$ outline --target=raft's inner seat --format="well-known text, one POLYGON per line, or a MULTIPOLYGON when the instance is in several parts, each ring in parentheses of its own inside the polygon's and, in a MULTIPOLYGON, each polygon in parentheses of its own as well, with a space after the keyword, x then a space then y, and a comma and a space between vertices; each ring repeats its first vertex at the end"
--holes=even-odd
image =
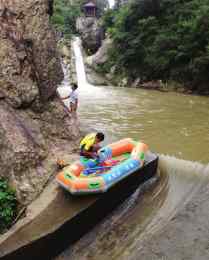
MULTIPOLYGON (((108 172, 111 168, 115 166, 121 162, 126 160, 130 158, 131 153, 125 153, 120 155, 112 157, 110 160, 108 160, 103 164, 98 163, 95 167, 102 167, 96 170, 95 168, 95 172, 91 174, 88 175, 84 174, 85 168, 83 172, 82 170, 80 173, 77 177, 81 177, 83 178, 95 176, 95 175, 98 176, 101 174, 104 174, 108 172)), ((91 159, 82 158, 82 160, 86 161, 86 162, 90 160, 91 159)))

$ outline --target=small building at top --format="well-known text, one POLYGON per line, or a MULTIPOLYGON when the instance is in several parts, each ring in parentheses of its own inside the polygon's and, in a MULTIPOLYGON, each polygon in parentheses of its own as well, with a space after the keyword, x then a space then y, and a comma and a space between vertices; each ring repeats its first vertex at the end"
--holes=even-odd
POLYGON ((96 4, 92 1, 87 2, 84 6, 83 5, 85 16, 88 17, 96 17, 97 12, 97 8, 96 4))

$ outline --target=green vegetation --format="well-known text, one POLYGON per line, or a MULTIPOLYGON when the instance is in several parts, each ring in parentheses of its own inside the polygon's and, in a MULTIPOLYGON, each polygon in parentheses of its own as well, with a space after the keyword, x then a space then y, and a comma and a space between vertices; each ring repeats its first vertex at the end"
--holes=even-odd
POLYGON ((107 30, 112 28, 113 27, 114 27, 115 18, 117 14, 117 10, 112 9, 108 9, 104 14, 102 18, 102 24, 105 30, 107 31, 107 30))
POLYGON ((103 23, 110 36, 113 40, 114 46, 109 54, 109 65, 104 66, 107 68, 116 65, 116 70, 118 74, 122 74, 129 77, 129 79, 133 80, 139 77, 144 81, 161 79, 165 82, 172 80, 190 87, 194 90, 209 90, 209 27, 209 0, 138 0, 133 3, 123 7, 117 11, 108 11, 103 18, 103 23))
POLYGON ((5 229, 9 227, 13 220, 16 215, 17 209, 17 202, 14 190, 10 189, 7 183, 4 179, 0 178, 0 233, 4 231, 5 229))
POLYGON ((65 38, 71 38, 73 34, 77 33, 76 32, 76 20, 81 14, 81 1, 75 1, 75 4, 71 4, 69 0, 54 0, 54 5, 53 16, 51 17, 51 21, 55 28, 58 32, 62 33, 65 38))
MULTIPOLYGON (((75 1, 67 0, 54 0, 53 11, 53 16, 51 17, 51 21, 57 31, 61 33, 65 38, 69 39, 73 36, 72 35, 77 33, 76 30, 76 19, 80 16, 82 15, 83 8, 83 4, 87 3, 89 1, 85 0, 73 0, 75 1)), ((106 0, 97 0, 98 14, 100 16, 103 14, 104 10, 108 5, 108 1, 106 0)))

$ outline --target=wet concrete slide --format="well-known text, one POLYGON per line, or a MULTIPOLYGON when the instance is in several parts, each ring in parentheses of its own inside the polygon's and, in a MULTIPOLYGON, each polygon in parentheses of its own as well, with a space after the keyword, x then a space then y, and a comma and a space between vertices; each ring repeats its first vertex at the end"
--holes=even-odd
POLYGON ((58 254, 66 248, 70 244, 76 241, 84 234, 90 230, 94 226, 112 210, 121 203, 136 190, 139 185, 154 176, 157 171, 158 159, 157 155, 150 153, 144 166, 136 172, 121 181, 107 192, 102 194, 87 196, 74 197, 60 187, 53 181, 38 199, 31 204, 27 211, 26 217, 21 220, 8 232, 0 238, 0 259, 8 260, 17 259, 26 260, 45 259, 50 259, 58 254))

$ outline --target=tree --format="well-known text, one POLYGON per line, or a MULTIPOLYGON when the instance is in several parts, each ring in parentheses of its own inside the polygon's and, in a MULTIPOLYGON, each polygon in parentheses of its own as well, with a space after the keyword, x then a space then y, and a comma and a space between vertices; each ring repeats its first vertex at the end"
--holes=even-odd
POLYGON ((110 52, 110 62, 115 63, 119 73, 123 72, 133 79, 139 77, 145 80, 159 79, 168 80, 174 80, 196 88, 200 86, 208 88, 209 76, 207 72, 209 68, 209 0, 139 0, 131 3, 123 7, 112 17, 112 12, 106 20, 106 25, 109 26, 108 31, 113 40, 114 47, 110 52))

